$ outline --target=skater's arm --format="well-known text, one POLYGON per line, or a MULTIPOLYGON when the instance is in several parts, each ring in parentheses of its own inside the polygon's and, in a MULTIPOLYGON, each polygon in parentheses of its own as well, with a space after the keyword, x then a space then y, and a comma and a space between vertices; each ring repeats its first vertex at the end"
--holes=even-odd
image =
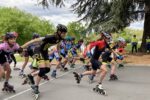
POLYGON ((60 51, 60 43, 58 43, 57 46, 57 51, 60 51))
POLYGON ((43 38, 38 38, 30 41, 21 46, 22 48, 26 48, 28 46, 33 43, 39 42, 43 42, 41 41, 45 38, 41 37, 43 38))

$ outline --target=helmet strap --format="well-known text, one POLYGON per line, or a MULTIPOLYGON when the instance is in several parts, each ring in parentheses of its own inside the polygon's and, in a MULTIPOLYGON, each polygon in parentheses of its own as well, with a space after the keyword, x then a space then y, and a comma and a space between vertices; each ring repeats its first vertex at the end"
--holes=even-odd
POLYGON ((58 39, 62 39, 62 37, 61 37, 59 32, 61 31, 58 31, 56 32, 56 36, 58 39))

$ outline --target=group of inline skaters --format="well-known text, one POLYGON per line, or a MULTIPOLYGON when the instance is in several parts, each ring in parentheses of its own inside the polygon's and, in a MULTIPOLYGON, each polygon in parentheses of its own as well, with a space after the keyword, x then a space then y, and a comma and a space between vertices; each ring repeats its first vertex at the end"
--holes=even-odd
POLYGON ((13 85, 9 85, 9 80, 11 75, 11 71, 10 64, 12 62, 12 58, 15 62, 15 59, 11 56, 18 52, 19 54, 25 58, 24 63, 20 71, 19 75, 22 76, 26 76, 25 83, 27 80, 29 81, 34 94, 35 94, 36 98, 38 98, 40 92, 39 91, 39 85, 42 78, 49 80, 49 75, 45 74, 49 73, 51 68, 53 59, 55 58, 56 60, 56 66, 52 71, 50 76, 56 78, 57 76, 57 70, 60 69, 64 71, 68 71, 67 62, 70 66, 70 68, 74 68, 75 66, 76 61, 79 60, 83 62, 84 64, 83 66, 85 70, 83 73, 73 72, 75 79, 79 85, 83 76, 88 75, 90 81, 92 82, 94 78, 97 74, 100 74, 100 79, 98 83, 94 89, 93 90, 100 93, 101 94, 106 95, 106 91, 103 89, 102 84, 103 80, 105 77, 107 73, 107 66, 111 66, 110 80, 117 80, 118 78, 116 74, 116 67, 119 63, 119 66, 123 66, 122 64, 123 56, 125 51, 124 48, 126 45, 125 40, 122 38, 118 38, 116 42, 112 42, 112 35, 109 33, 105 32, 101 32, 99 35, 99 39, 88 43, 85 46, 84 40, 79 40, 76 44, 75 42, 75 38, 64 39, 66 35, 67 31, 67 27, 65 25, 59 24, 58 23, 56 33, 50 35, 48 34, 44 37, 39 37, 41 36, 37 33, 33 34, 32 40, 28 42, 21 46, 19 46, 16 42, 18 35, 16 32, 9 32, 5 34, 3 41, 0 45, 0 77, 1 79, 4 74, 5 76, 5 80, 4 85, 2 90, 5 91, 11 91, 15 92, 13 85), (27 77, 24 73, 24 70, 28 62, 30 57, 32 58, 32 62, 30 66, 29 66, 31 70, 27 75, 27 77))

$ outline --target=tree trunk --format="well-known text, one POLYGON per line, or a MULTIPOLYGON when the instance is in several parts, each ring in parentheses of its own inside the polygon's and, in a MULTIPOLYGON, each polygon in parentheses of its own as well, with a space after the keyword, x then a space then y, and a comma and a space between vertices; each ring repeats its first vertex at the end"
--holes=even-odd
POLYGON ((141 52, 146 52, 146 39, 148 35, 150 38, 150 2, 146 2, 148 3, 145 3, 145 9, 146 13, 145 14, 144 27, 143 35, 142 39, 142 43, 140 49, 141 52))

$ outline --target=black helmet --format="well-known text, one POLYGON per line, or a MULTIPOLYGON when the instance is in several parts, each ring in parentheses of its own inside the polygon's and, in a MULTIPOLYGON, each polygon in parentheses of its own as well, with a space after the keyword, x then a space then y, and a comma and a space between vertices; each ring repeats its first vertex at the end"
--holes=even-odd
POLYGON ((5 40, 12 39, 12 38, 16 38, 16 36, 11 32, 7 32, 5 35, 5 40))
POLYGON ((33 33, 32 39, 39 38, 41 36, 37 33, 33 33))
POLYGON ((57 33, 58 31, 63 32, 67 32, 67 27, 65 25, 59 24, 57 26, 57 33))
POLYGON ((77 42, 83 43, 84 41, 85 40, 81 39, 77 42))

